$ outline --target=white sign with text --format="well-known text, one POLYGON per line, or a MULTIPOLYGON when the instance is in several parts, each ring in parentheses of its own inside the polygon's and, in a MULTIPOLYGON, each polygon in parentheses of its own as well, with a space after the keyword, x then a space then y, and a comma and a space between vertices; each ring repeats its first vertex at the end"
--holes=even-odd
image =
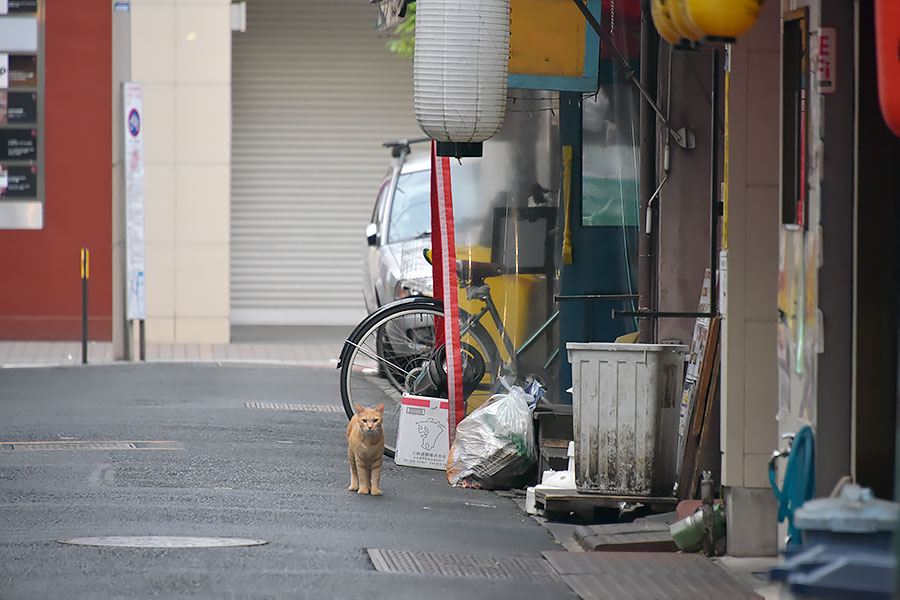
POLYGON ((126 255, 127 283, 126 318, 130 320, 138 320, 146 318, 144 279, 144 167, 142 135, 142 88, 140 84, 127 82, 123 84, 124 150, 126 222, 126 255))

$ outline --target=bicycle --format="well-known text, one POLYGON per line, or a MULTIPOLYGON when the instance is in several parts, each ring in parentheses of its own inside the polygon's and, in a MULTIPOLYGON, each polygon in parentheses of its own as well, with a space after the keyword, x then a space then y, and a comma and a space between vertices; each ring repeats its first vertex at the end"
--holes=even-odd
MULTIPOLYGON (((386 406, 383 423, 385 435, 385 455, 394 457, 401 402, 403 394, 433 395, 441 377, 446 377, 446 360, 442 357, 443 345, 436 343, 440 329, 435 323, 444 316, 443 302, 430 297, 418 296, 402 299, 385 305, 368 316, 357 326, 344 343, 339 359, 341 397, 348 419, 355 414, 354 404, 373 406, 384 401, 386 406), (421 394, 422 388, 428 388, 431 393, 421 394)), ((556 362, 558 347, 553 350, 543 365, 526 375, 520 373, 520 358, 552 327, 559 315, 558 310, 519 347, 515 347, 485 280, 510 273, 503 265, 498 263, 457 261, 458 282, 466 291, 468 299, 481 301, 483 305, 479 312, 471 315, 460 308, 460 332, 464 402, 477 392, 487 397, 497 391, 501 376, 538 380, 544 388, 553 377, 550 369, 556 362), (504 360, 492 336, 481 322, 487 314, 497 329, 508 361, 504 360)))

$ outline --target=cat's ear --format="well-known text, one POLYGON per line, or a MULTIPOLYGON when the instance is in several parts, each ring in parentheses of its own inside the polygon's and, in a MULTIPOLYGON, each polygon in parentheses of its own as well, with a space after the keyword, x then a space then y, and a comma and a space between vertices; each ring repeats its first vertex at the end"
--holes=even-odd
POLYGON ((364 407, 358 403, 356 403, 355 406, 355 412, 358 414, 364 411, 364 407))
POLYGON ((380 403, 375 409, 378 413, 383 415, 385 409, 385 405, 384 403, 380 403))

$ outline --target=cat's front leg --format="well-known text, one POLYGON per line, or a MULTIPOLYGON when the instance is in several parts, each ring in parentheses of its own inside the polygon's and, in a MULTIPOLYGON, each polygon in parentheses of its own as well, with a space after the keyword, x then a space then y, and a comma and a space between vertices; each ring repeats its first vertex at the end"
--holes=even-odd
POLYGON ((380 477, 382 466, 381 462, 380 462, 372 468, 371 475, 371 495, 375 496, 382 495, 382 493, 379 486, 380 482, 380 477))
POLYGON ((371 472, 368 466, 367 466, 360 460, 357 464, 358 479, 359 485, 358 494, 364 495, 370 493, 371 477, 371 472))
POLYGON ((350 485, 348 489, 350 491, 357 491, 359 488, 359 482, 358 478, 357 469, 356 458, 352 450, 348 449, 348 457, 350 465, 351 475, 351 480, 350 485))

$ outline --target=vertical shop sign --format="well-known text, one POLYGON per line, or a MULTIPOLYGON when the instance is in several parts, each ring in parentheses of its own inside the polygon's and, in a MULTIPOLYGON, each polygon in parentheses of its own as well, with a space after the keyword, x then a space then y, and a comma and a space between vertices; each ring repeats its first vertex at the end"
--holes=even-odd
POLYGON ((145 319, 144 266, 144 171, 142 135, 142 88, 140 84, 125 82, 123 86, 125 193, 126 215, 126 256, 127 274, 126 315, 129 320, 145 319))
POLYGON ((442 341, 445 350, 449 405, 448 416, 450 445, 454 440, 456 427, 465 415, 462 380, 457 277, 456 272, 456 246, 453 214, 450 163, 448 157, 438 157, 436 153, 436 142, 432 141, 431 156, 431 193, 430 198, 432 230, 432 258, 434 289, 434 297, 442 299, 444 308, 443 331, 435 333, 436 341, 442 341))
POLYGON ((832 27, 821 27, 819 35, 818 78, 818 88, 821 94, 828 94, 833 93, 837 90, 836 71, 836 29, 832 27))

